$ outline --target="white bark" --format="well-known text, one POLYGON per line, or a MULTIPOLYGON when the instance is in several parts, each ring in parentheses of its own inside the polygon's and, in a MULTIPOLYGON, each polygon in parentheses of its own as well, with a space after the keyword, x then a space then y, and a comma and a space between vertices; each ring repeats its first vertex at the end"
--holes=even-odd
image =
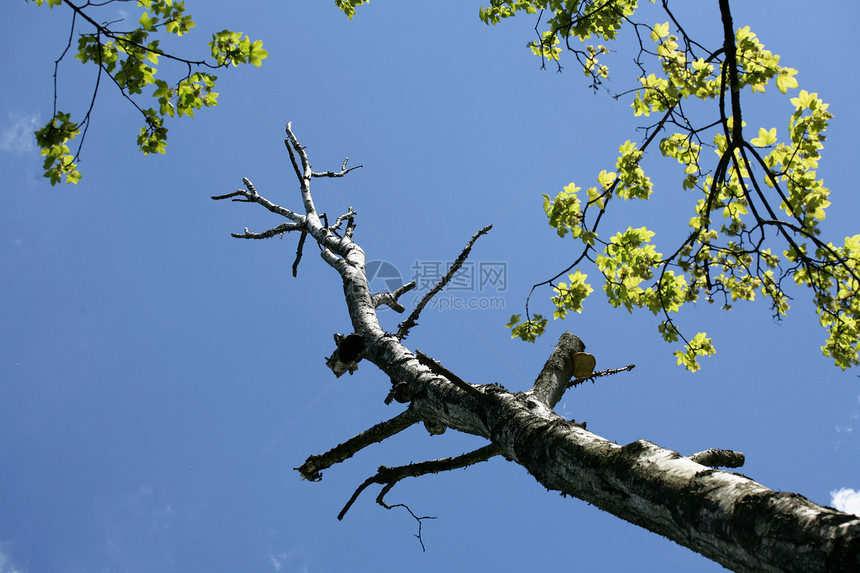
MULTIPOLYGON (((338 176, 344 174, 312 173, 306 155, 288 126, 288 148, 301 184, 305 216, 269 203, 246 181, 247 190, 215 198, 241 196, 289 218, 297 230, 309 233, 322 248, 321 257, 340 274, 353 330, 364 338, 366 348, 363 357, 388 375, 395 386, 405 387, 405 399, 411 402, 407 411, 389 422, 378 425, 321 456, 313 456, 298 470, 308 479, 319 480, 319 470, 344 460, 371 443, 381 441, 419 420, 435 433, 446 427, 486 438, 491 445, 468 464, 499 454, 525 467, 544 487, 581 499, 625 520, 666 537, 736 571, 860 572, 860 518, 814 504, 799 494, 775 492, 742 475, 709 468, 642 439, 622 447, 554 414, 552 408, 571 384, 574 371, 574 355, 585 348, 579 338, 565 333, 530 392, 513 394, 498 385, 463 386, 463 381, 452 382, 441 369, 417 358, 396 335, 384 332, 377 319, 376 306, 380 299, 372 297, 365 277, 365 253, 352 240, 352 217, 343 236, 321 223, 310 195, 310 179, 316 176, 338 176)), ((378 500, 410 468, 383 468, 360 488, 356 495, 372 482, 387 484, 378 500)), ((415 465, 413 476, 463 466, 465 457, 415 465)))

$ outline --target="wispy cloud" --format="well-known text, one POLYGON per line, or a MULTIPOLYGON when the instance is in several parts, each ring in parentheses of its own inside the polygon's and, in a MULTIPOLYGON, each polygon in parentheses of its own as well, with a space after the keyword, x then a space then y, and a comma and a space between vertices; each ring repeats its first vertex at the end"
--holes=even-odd
POLYGON ((848 488, 841 488, 841 489, 831 491, 831 502, 832 506, 841 511, 854 514, 860 516, 860 491, 848 488))
POLYGON ((0 550, 0 573, 23 573, 23 571, 13 564, 7 556, 0 550))
POLYGON ((303 565, 300 566, 295 563, 297 554, 295 553, 282 552, 276 553, 269 549, 267 555, 273 567, 274 571, 278 572, 288 566, 290 571, 293 571, 297 573, 309 573, 309 569, 303 565))
POLYGON ((272 564, 275 571, 280 571, 288 559, 288 555, 284 552, 279 553, 275 555, 271 550, 268 552, 268 556, 272 564))
POLYGON ((35 138, 33 133, 40 122, 36 114, 25 115, 15 114, 10 114, 7 120, 0 129, 0 150, 19 154, 32 153, 36 148, 35 138))

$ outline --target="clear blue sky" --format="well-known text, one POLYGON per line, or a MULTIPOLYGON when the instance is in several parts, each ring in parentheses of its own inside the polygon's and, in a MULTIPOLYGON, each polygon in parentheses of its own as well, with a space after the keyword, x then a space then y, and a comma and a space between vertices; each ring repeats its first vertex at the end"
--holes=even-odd
MULTIPOLYGON (((715 571, 721 568, 692 552, 578 501, 544 491, 521 467, 497 459, 463 471, 402 482, 387 497, 438 519, 424 523, 425 554, 413 536, 417 525, 404 510, 377 507, 371 487, 341 523, 334 518, 355 488, 378 467, 459 454, 483 443, 452 432, 433 437, 417 427, 326 472, 321 483, 302 482, 293 467, 400 410, 382 403, 390 382, 370 365, 335 382, 323 359, 333 349, 332 334, 350 330, 339 279, 308 244, 297 280, 290 277, 297 237, 255 242, 230 239, 232 231, 265 229, 280 222, 253 205, 209 201, 209 195, 231 192, 248 176, 263 194, 290 208, 301 204, 282 141, 284 123, 290 120, 317 170, 337 169, 345 156, 364 167, 343 180, 315 181, 317 207, 334 217, 351 204, 360 212, 356 237, 371 260, 387 260, 409 281, 414 264, 452 261, 473 232, 491 222, 496 226, 473 250, 474 263, 505 263, 507 284, 448 296, 501 299, 505 308, 426 311, 406 345, 431 355, 472 383, 499 382, 513 390, 527 389, 565 328, 581 336, 603 369, 635 363, 637 370, 570 391, 557 410, 620 444, 643 438, 686 454, 712 447, 738 449, 748 456, 743 473, 776 490, 794 491, 827 505, 836 489, 860 490, 860 380, 819 354, 824 337, 804 291, 797 293, 788 321, 774 325, 766 304, 738 305, 730 315, 702 305, 680 317, 689 331, 708 330, 719 350, 695 376, 678 368, 651 315, 612 310, 596 292, 581 315, 553 324, 535 346, 512 340, 503 324, 522 307, 529 287, 565 268, 574 250, 547 226, 540 194, 554 194, 571 181, 590 183, 600 169, 612 169, 618 144, 638 137, 628 104, 588 90, 572 62, 563 74, 542 70, 526 48, 534 23, 525 17, 488 29, 477 19, 478 4, 457 1, 392 3, 374 0, 350 22, 329 1, 187 1, 199 26, 179 47, 202 57, 209 32, 229 27, 263 40, 270 56, 261 69, 221 73, 219 107, 172 124, 167 156, 145 158, 134 150, 139 117, 108 85, 103 86, 83 152, 81 185, 50 188, 28 131, 50 117, 53 62, 67 38, 68 13, 9 0, 4 3, 0 160, 3 182, 0 233, 0 573, 198 571, 340 572, 576 570, 715 571)), ((850 64, 860 58, 856 36, 860 15, 856 2, 736 1, 734 23, 751 27, 784 64, 798 69, 801 88, 820 93, 835 114, 820 171, 833 194, 825 232, 834 242, 859 231, 856 183, 857 79, 850 64)), ((626 209, 618 225, 653 226, 671 237, 665 211, 689 219, 672 164, 649 156, 650 173, 658 184, 652 204, 626 209)), ((60 108, 79 115, 88 99, 93 72, 71 59, 60 66, 60 108)), ((778 98, 748 105, 747 124, 785 130, 789 104, 778 98)), ((715 1, 699 3, 688 28, 710 38, 717 33, 715 1)), ((634 83, 624 54, 609 89, 622 92, 634 83)), ((549 291, 537 292, 534 308, 547 312, 549 291)), ((382 322, 393 329, 400 318, 387 310, 382 322)))

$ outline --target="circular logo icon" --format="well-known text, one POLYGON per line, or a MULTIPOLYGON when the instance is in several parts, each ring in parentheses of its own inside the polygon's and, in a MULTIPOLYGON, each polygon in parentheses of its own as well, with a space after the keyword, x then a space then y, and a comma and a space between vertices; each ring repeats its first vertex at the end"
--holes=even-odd
POLYGON ((388 261, 380 260, 374 260, 366 263, 366 276, 372 293, 379 292, 392 292, 403 285, 403 280, 398 268, 388 261))

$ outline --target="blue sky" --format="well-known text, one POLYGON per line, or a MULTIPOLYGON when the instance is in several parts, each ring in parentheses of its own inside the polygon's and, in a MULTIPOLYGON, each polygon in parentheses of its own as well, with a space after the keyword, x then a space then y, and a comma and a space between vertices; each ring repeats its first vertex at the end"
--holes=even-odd
MULTIPOLYGON (((576 500, 547 492, 520 467, 497 459, 463 471, 402 482, 386 498, 438 519, 424 522, 424 554, 409 514, 376 506, 371 487, 341 523, 334 518, 357 486, 378 467, 463 453, 484 444, 471 436, 409 431, 326 472, 321 483, 302 482, 293 467, 400 410, 383 404, 389 381, 369 364, 335 382, 323 359, 333 350, 332 334, 350 329, 339 280, 308 244, 297 280, 290 276, 297 237, 250 242, 230 239, 229 232, 266 229, 280 223, 255 206, 209 201, 251 179, 262 194, 289 208, 301 205, 282 139, 284 122, 291 121, 316 170, 337 169, 346 156, 365 167, 340 180, 315 181, 316 206, 333 218, 351 204, 359 213, 356 237, 370 260, 387 261, 409 281, 414 267, 452 261, 479 227, 495 225, 473 250, 474 264, 504 263, 506 282, 446 294, 448 300, 491 300, 493 308, 427 310, 406 344, 438 359, 471 383, 499 382, 513 390, 527 389, 565 328, 581 336, 603 369, 636 363, 635 371, 571 390, 556 410, 619 444, 643 438, 686 454, 712 447, 738 449, 748 456, 743 473, 774 489, 798 492, 822 504, 833 504, 832 491, 860 489, 860 384, 855 371, 841 372, 819 353, 824 336, 804 292, 798 292, 788 319, 775 325, 766 305, 739 305, 729 314, 703 304, 680 315, 682 327, 711 334, 719 351, 694 376, 678 368, 651 315, 612 310, 596 292, 581 314, 557 323, 534 346, 512 340, 503 323, 521 310, 529 287, 567 266, 574 248, 547 226, 540 197, 613 167, 618 144, 638 137, 628 103, 590 92, 572 62, 563 74, 543 70, 526 48, 534 23, 522 18, 488 29, 477 18, 478 3, 371 3, 350 22, 329 2, 187 2, 199 26, 179 47, 202 56, 209 32, 229 27, 263 40, 270 56, 261 69, 220 73, 220 106, 172 123, 167 156, 143 157, 134 150, 139 117, 108 85, 100 93, 81 164, 84 178, 78 186, 49 187, 29 133, 50 116, 53 63, 67 38, 68 12, 6 2, 2 73, 6 80, 0 107, 0 161, 4 197, 0 217, 0 420, 0 573, 183 571, 465 571, 561 568, 582 570, 715 571, 721 568, 690 551, 576 500)), ((842 67, 860 56, 855 38, 860 9, 851 2, 761 1, 735 5, 735 25, 749 25, 784 64, 799 70, 800 87, 820 94, 834 113, 820 172, 833 195, 825 231, 834 242, 858 232, 854 140, 860 128, 856 78, 842 67)), ((688 220, 678 175, 667 161, 651 156, 646 168, 658 185, 652 204, 625 206, 617 225, 648 226, 671 238, 671 213, 688 220)), ((60 67, 60 108, 80 115, 90 95, 92 72, 71 59, 60 67)), ((785 129, 789 105, 781 98, 748 98, 747 124, 785 129)), ((716 1, 682 17, 705 38, 714 38, 716 1)), ((623 91, 633 84, 627 56, 619 55, 610 91, 623 91)), ((538 291, 533 308, 547 312, 549 291, 538 291)), ((387 310, 382 322, 392 329, 401 318, 387 310)))

